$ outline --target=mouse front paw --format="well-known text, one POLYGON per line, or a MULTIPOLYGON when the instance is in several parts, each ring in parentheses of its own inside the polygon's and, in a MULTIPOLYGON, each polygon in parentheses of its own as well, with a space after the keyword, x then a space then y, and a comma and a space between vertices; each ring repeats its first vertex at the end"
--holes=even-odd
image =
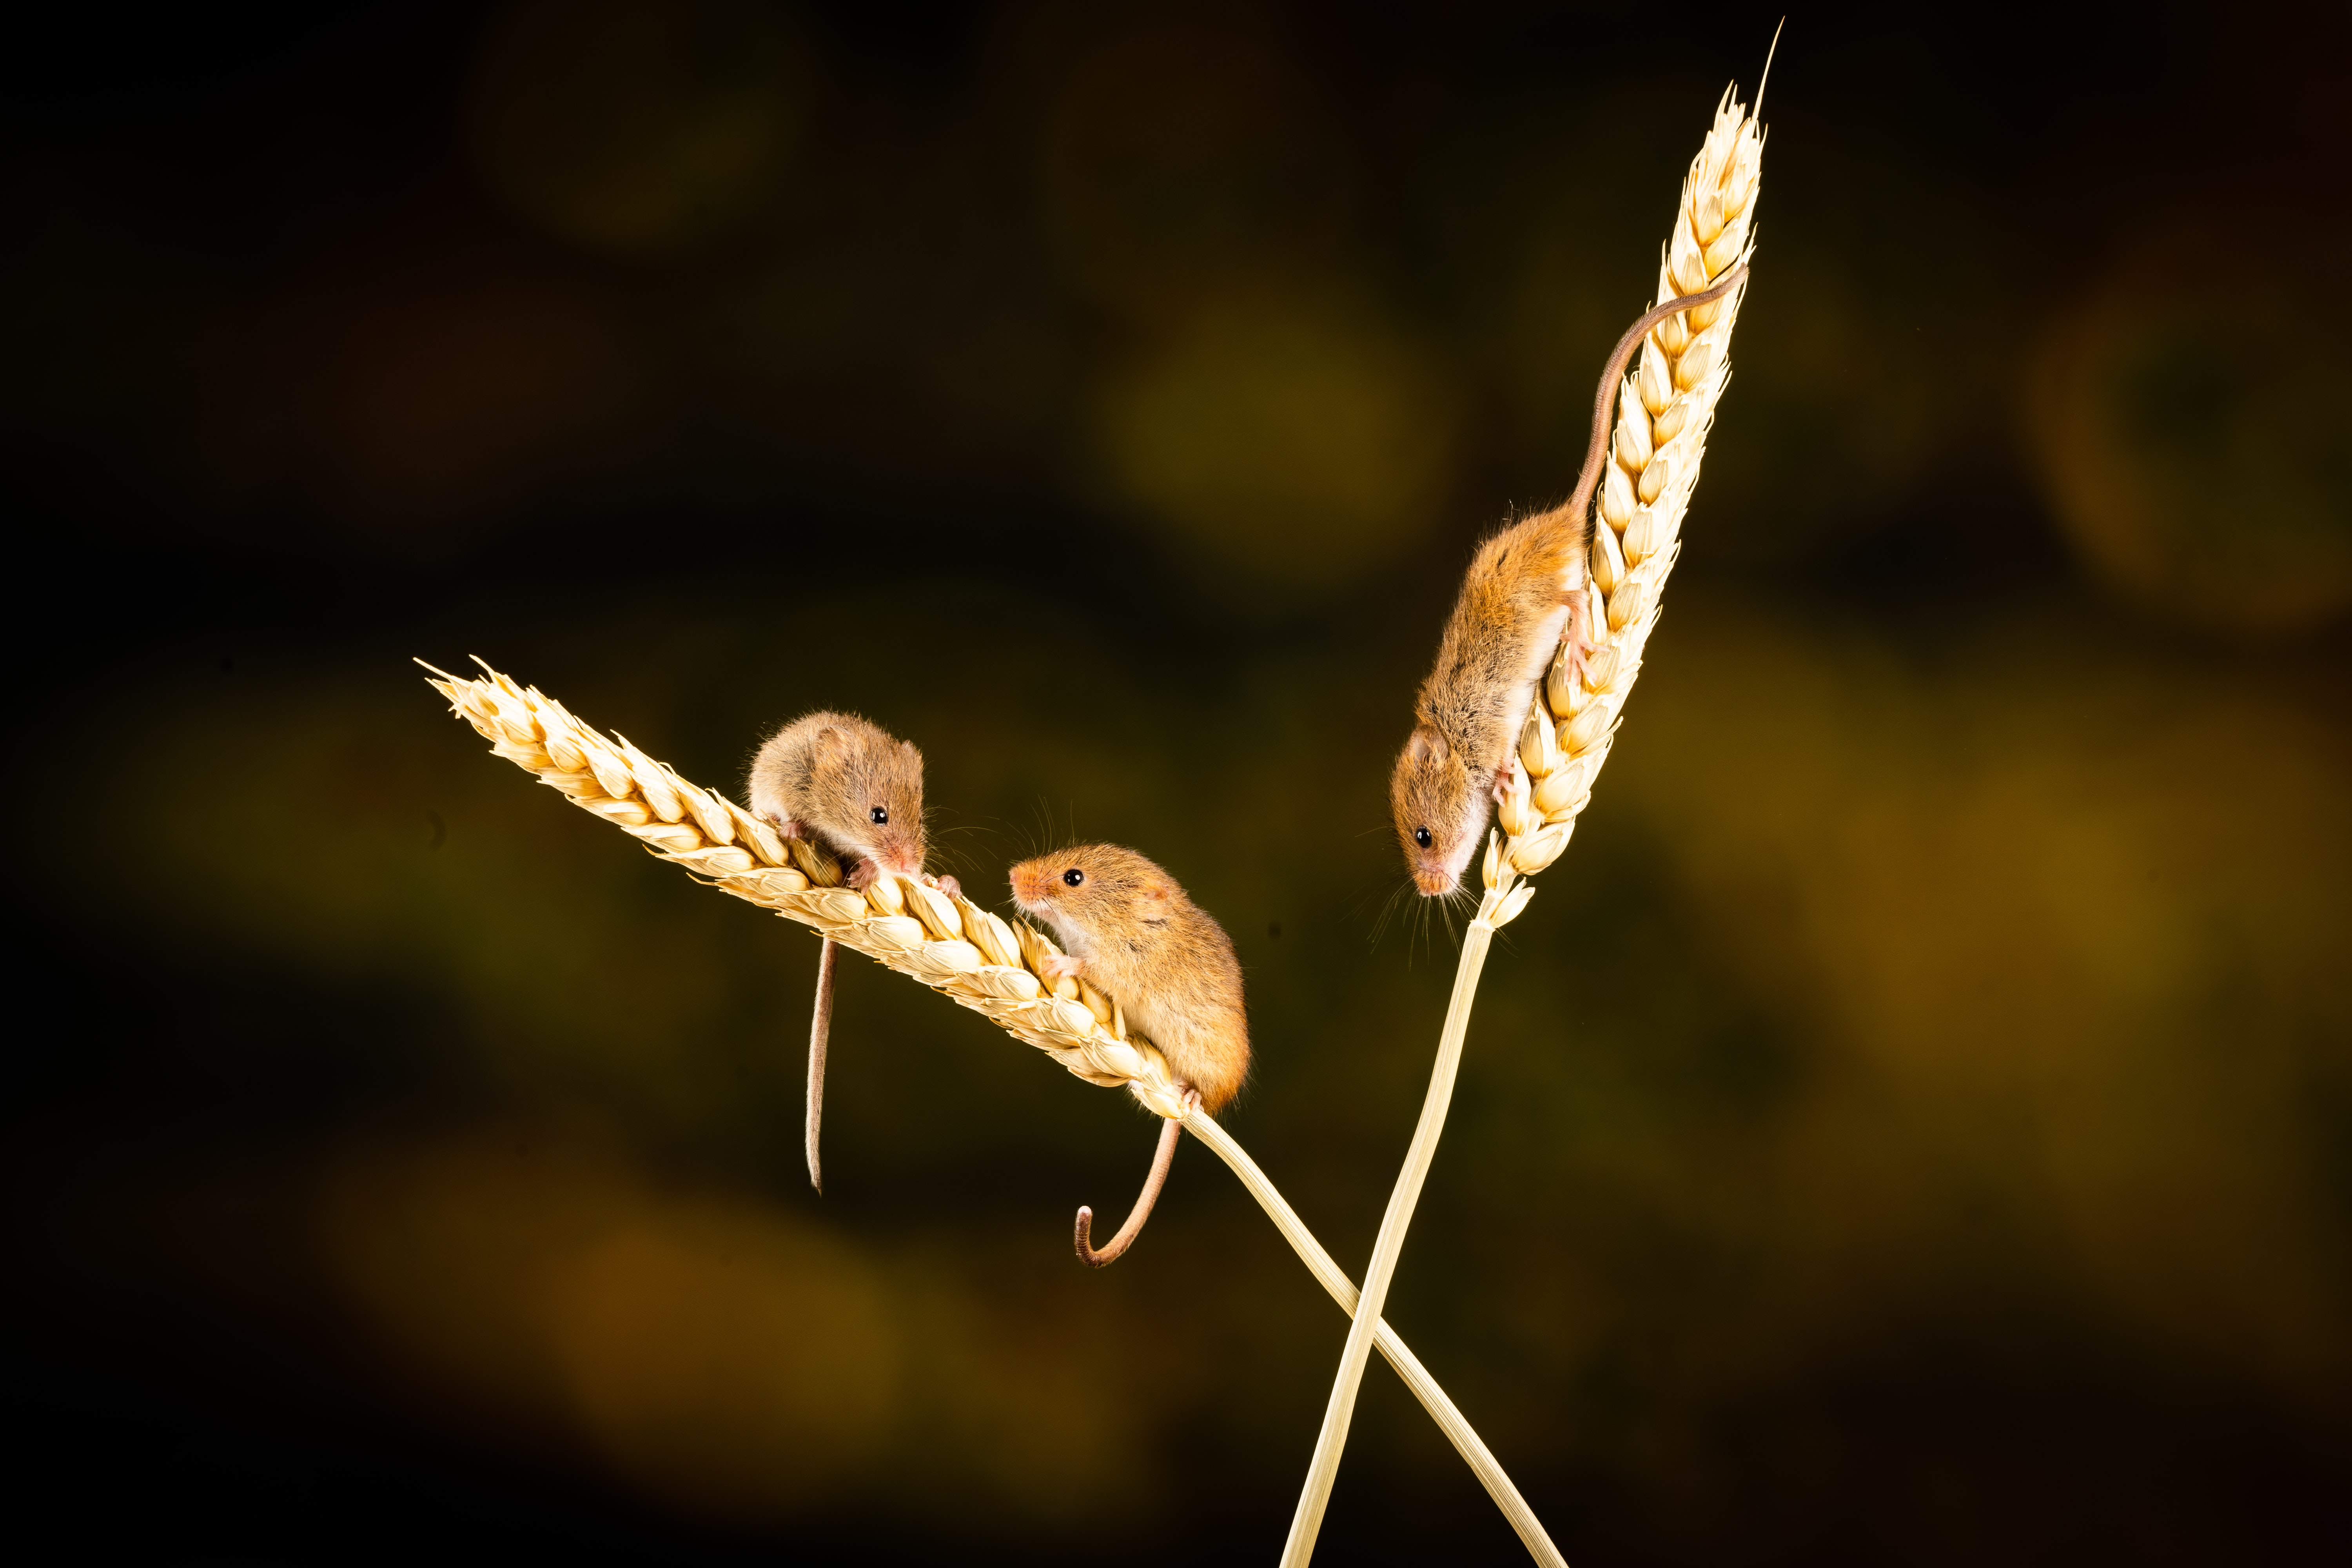
POLYGON ((801 822, 785 816, 772 812, 766 814, 766 818, 776 829, 781 836, 787 839, 806 839, 812 837, 801 822))
POLYGON ((850 888, 862 891, 875 881, 879 874, 879 867, 871 858, 859 859, 848 868, 845 875, 845 880, 850 888))
POLYGON ((1512 792, 1519 773, 1520 761, 1515 751, 1495 772, 1492 787, 1493 800, 1499 805, 1512 792))
POLYGON ((1044 959, 1039 966, 1042 976, 1050 983, 1057 983, 1064 978, 1076 978, 1081 975, 1084 966, 1081 960, 1066 954, 1055 954, 1044 959))
POLYGON ((950 875, 941 875, 935 878, 929 879, 930 885, 950 898, 961 897, 961 886, 957 879, 950 875))

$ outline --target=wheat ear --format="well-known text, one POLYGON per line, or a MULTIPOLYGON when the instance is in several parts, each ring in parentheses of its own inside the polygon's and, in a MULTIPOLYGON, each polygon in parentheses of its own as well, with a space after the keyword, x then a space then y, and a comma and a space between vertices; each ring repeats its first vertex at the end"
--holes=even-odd
MULTIPOLYGON (((503 756, 642 842, 656 857, 681 865, 720 889, 814 930, 974 1009, 1092 1084, 1126 1089, 1157 1115, 1181 1122, 1231 1166, 1343 1311, 1356 1311, 1358 1290, 1237 1143, 1175 1084, 1158 1048, 1128 1027, 1118 1004, 1077 978, 1044 981, 1039 970, 1060 951, 1048 937, 917 879, 882 873, 863 892, 842 885, 838 865, 800 839, 786 840, 732 800, 693 784, 616 735, 609 738, 573 718, 561 705, 485 665, 481 679, 465 679, 426 665, 432 686, 503 756)), ((1453 1403, 1386 1323, 1379 1323, 1377 1345, 1463 1456, 1539 1563, 1565 1565, 1520 1494, 1453 1403)))
MULTIPOLYGON (((1578 679, 1564 644, 1530 710, 1483 864, 1484 897, 1466 934, 1423 1108, 1381 1224, 1282 1560, 1286 1568, 1303 1568, 1311 1556, 1336 1477, 1377 1321, 1447 1111, 1477 983, 1494 931, 1525 909, 1534 887, 1521 879, 1548 868, 1563 852, 1605 757, 1660 608, 1660 592, 1679 552, 1678 537, 1715 411, 1728 376, 1727 342, 1747 285, 1744 274, 1726 296, 1661 320, 1643 341, 1637 366, 1617 390, 1618 414, 1599 491, 1600 527, 1592 529, 1589 609, 1595 647, 1578 679)), ((1749 257, 1762 144, 1761 126, 1727 88, 1702 149, 1690 166, 1661 262, 1660 302, 1706 292, 1749 257)))

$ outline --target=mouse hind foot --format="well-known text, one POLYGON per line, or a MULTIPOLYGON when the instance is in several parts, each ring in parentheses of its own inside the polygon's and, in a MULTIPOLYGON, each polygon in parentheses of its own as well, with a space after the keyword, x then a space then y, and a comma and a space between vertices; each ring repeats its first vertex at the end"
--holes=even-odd
POLYGON ((1586 679, 1591 658, 1598 651, 1598 646, 1591 637, 1591 607, 1587 591, 1580 587, 1562 594, 1561 600, 1570 614, 1559 644, 1565 651, 1565 661, 1570 673, 1580 682, 1586 679))

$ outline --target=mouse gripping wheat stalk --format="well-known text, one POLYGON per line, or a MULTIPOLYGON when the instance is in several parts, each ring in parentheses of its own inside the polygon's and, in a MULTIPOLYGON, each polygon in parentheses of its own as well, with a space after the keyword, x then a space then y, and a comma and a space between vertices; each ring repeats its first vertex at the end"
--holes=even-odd
MULTIPOLYGON (((1550 866, 1563 852, 1607 753, 1660 609, 1660 592, 1679 552, 1678 537, 1718 400, 1728 377, 1727 342, 1747 286, 1744 277, 1727 295, 1663 320, 1647 334, 1635 367, 1617 391, 1618 416, 1599 493, 1587 591, 1595 646, 1580 679, 1562 647, 1529 710, 1483 863, 1484 895, 1465 937, 1424 1105, 1381 1225, 1283 1558, 1286 1568, 1302 1568, 1310 1557, 1343 1451, 1370 1343, 1363 1324, 1378 1320, 1450 1102, 1470 1009, 1493 932, 1524 910, 1534 888, 1521 879, 1550 866)), ((1760 125, 1727 89, 1704 144, 1689 169, 1660 267, 1660 302, 1703 293, 1748 259, 1763 143, 1760 125)))
MULTIPOLYGON (((1122 1007, 1080 979, 1044 980, 1040 972, 1060 949, 1046 936, 917 879, 883 873, 862 892, 843 884, 838 864, 801 839, 786 840, 735 802, 693 784, 618 736, 607 737, 572 717, 561 705, 485 665, 482 679, 459 678, 428 665, 432 686, 502 755, 636 839, 658 858, 683 866, 726 891, 796 921, 971 1007, 1093 1085, 1126 1089, 1157 1115, 1179 1121, 1232 1168, 1344 1312, 1357 1311, 1358 1290, 1243 1149, 1175 1084, 1158 1048, 1126 1026, 1122 1007)), ((1387 1324, 1377 1323, 1372 1341, 1464 1457, 1538 1563, 1565 1565, 1508 1477, 1444 1391, 1387 1324)))

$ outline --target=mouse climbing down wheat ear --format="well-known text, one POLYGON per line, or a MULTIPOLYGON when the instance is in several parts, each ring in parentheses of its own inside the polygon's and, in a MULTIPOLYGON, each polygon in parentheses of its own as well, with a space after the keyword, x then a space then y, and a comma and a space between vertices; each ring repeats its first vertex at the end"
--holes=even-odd
POLYGON ((1508 525, 1478 547, 1443 634, 1435 665, 1417 693, 1415 725, 1394 767, 1391 783, 1392 817, 1414 886, 1426 897, 1453 894, 1479 846, 1490 806, 1508 784, 1513 749, 1539 681, 1564 644, 1571 669, 1580 676, 1591 647, 1586 622, 1592 502, 1608 443, 1611 410, 1630 360, 1652 329, 1673 315, 1719 300, 1748 275, 1744 261, 1705 291, 1671 300, 1644 313, 1620 339, 1601 377, 1589 447, 1576 489, 1564 505, 1508 525))

